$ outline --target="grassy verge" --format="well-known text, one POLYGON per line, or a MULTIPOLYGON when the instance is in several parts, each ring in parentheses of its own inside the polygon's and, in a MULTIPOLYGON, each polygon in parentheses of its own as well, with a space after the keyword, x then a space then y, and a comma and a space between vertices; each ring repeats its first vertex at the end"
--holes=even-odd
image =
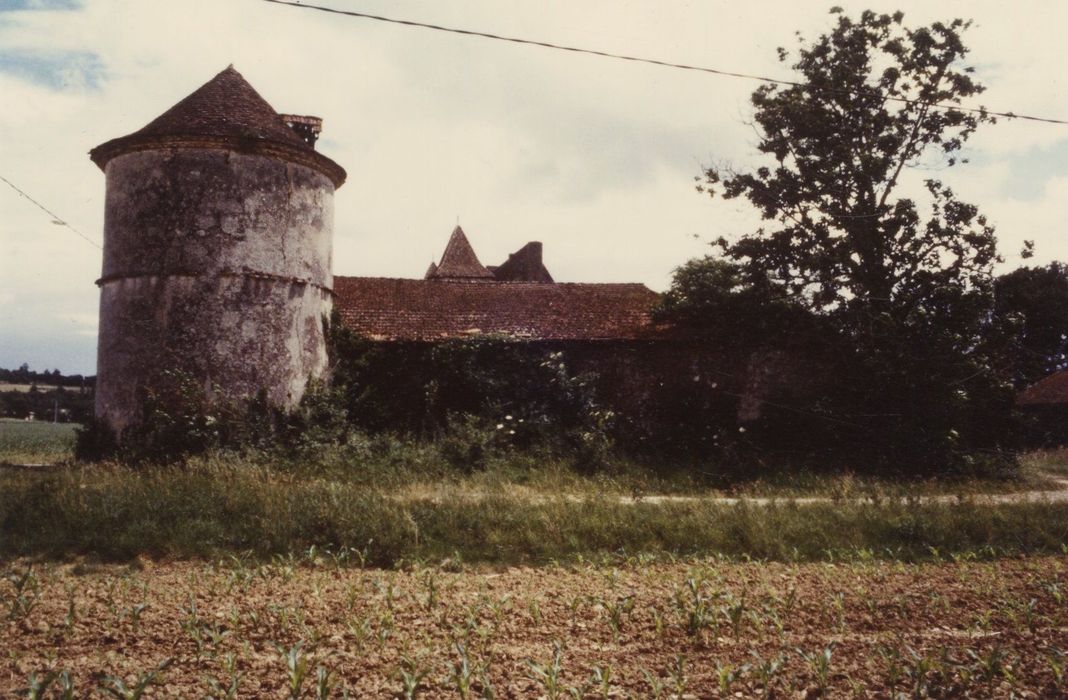
POLYGON ((1022 455, 1020 460, 1022 469, 1027 472, 1053 475, 1063 477, 1068 477, 1068 448, 1064 447, 1054 449, 1038 450, 1022 455))
POLYGON ((847 502, 813 505, 729 506, 706 502, 626 504, 611 496, 589 494, 579 499, 547 494, 538 499, 520 498, 503 489, 485 490, 473 499, 462 485, 443 484, 433 498, 397 498, 389 487, 327 477, 309 477, 233 460, 209 460, 176 467, 134 470, 118 466, 97 466, 45 474, 2 473, 0 477, 0 556, 38 555, 52 557, 87 554, 115 560, 144 554, 155 557, 210 557, 249 550, 261 556, 302 551, 312 545, 363 551, 372 562, 387 565, 403 560, 433 561, 449 557, 500 564, 532 563, 621 552, 672 555, 714 554, 775 560, 816 560, 834 556, 885 557, 906 560, 970 553, 1022 554, 1059 552, 1068 538, 1068 503, 1008 504, 889 502, 878 505, 847 502))
POLYGON ((41 421, 27 421, 7 419, 0 419, 0 464, 8 463, 21 464, 52 464, 71 458, 77 424, 57 424, 41 421))

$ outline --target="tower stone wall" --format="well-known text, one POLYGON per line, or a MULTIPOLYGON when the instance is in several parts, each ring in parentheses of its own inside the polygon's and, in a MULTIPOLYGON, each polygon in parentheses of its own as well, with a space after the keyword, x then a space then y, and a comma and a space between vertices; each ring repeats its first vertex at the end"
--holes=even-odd
POLYGON ((262 122, 288 129, 277 114, 257 113, 241 103, 253 100, 255 109, 270 108, 231 67, 173 109, 193 101, 193 118, 171 118, 165 133, 141 132, 106 144, 92 154, 106 173, 105 239, 101 289, 96 415, 119 433, 141 420, 145 400, 175 370, 195 380, 210 400, 240 400, 265 392, 270 403, 285 408, 296 406, 312 378, 324 376, 327 369, 325 326, 332 304, 331 254, 334 189, 345 173, 299 138, 263 130, 262 122), (206 105, 218 105, 220 128, 195 121, 206 105), (243 116, 250 122, 236 139, 224 130, 243 116))

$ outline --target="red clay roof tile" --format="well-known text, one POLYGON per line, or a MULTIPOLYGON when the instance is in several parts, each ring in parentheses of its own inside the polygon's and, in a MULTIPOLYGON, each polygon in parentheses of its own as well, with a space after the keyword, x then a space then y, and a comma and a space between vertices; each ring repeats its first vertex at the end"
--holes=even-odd
POLYGON ((334 277, 335 304, 345 325, 360 334, 378 340, 409 341, 429 341, 494 334, 535 340, 620 340, 646 338, 652 331, 651 312, 659 296, 641 284, 594 284, 480 281, 472 280, 423 280, 357 277, 334 277))
POLYGON ((1049 405, 1060 404, 1068 404, 1068 370, 1061 370, 1041 380, 1022 391, 1017 398, 1017 404, 1023 406, 1049 405))

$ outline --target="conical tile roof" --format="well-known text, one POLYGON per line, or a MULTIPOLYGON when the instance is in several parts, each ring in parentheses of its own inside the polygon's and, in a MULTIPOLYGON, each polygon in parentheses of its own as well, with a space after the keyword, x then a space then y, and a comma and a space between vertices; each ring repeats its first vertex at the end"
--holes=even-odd
POLYGON ((111 158, 130 152, 169 146, 221 147, 279 157, 320 170, 339 186, 345 180, 345 172, 341 167, 309 146, 231 65, 137 132, 104 143, 90 152, 91 159, 103 169, 111 158))
POLYGON ((451 235, 440 262, 431 277, 435 279, 451 279, 458 278, 481 279, 494 279, 493 274, 481 264, 461 227, 457 225, 451 235))

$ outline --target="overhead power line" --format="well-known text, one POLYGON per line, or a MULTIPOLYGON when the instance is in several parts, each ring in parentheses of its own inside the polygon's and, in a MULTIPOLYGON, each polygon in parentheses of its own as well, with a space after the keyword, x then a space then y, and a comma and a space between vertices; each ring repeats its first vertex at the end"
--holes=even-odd
POLYGON ((829 88, 817 88, 804 83, 663 60, 620 54, 486 32, 458 28, 411 20, 400 19, 367 13, 309 4, 291 0, 262 0, 271 3, 395 24, 493 40, 533 46, 554 50, 582 54, 684 70, 790 86, 841 94, 875 96, 891 101, 908 104, 925 104, 930 107, 950 111, 973 113, 1063 125, 1068 125, 1068 121, 1007 112, 992 111, 977 107, 969 107, 940 103, 926 103, 921 100, 877 94, 879 93, 829 88))
POLYGON ((50 216, 53 224, 63 226, 69 229, 81 238, 95 247, 102 250, 101 245, 78 230, 14 184, 0 174, 0 179, 20 195, 25 198, 50 216))

